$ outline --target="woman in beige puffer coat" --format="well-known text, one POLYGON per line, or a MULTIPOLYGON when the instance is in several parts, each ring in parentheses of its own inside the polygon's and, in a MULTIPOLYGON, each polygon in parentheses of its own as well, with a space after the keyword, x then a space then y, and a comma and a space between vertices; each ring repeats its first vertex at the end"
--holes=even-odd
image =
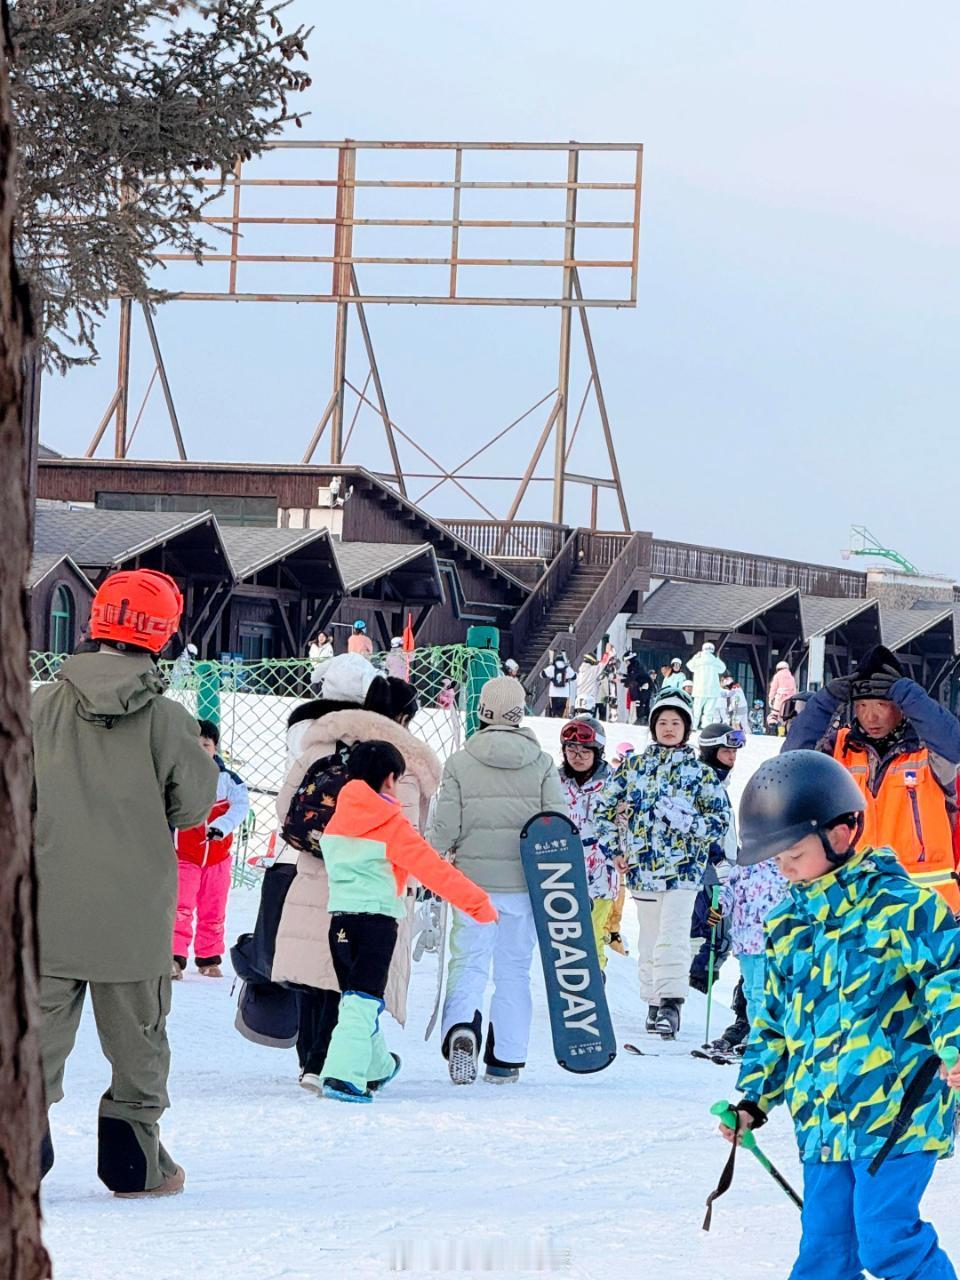
MULTIPOLYGON (((339 990, 329 946, 328 878, 323 860, 303 851, 297 857, 297 873, 286 896, 276 937, 272 981, 311 989, 318 999, 303 1001, 300 1040, 301 1082, 307 1088, 319 1087, 319 1073, 336 1020, 339 990), (330 998, 324 1001, 320 993, 328 993, 330 998)), ((338 741, 350 747, 361 741, 377 740, 391 742, 404 756, 407 770, 397 786, 397 795, 412 825, 421 833, 425 829, 431 801, 440 784, 441 766, 434 752, 405 727, 417 710, 413 687, 400 680, 390 680, 392 719, 359 706, 342 708, 296 727, 298 757, 288 771, 277 800, 277 814, 282 824, 295 792, 312 764, 334 753, 338 741)), ((406 920, 402 920, 385 993, 385 1007, 402 1026, 406 1019, 406 999, 411 967, 411 929, 414 898, 410 897, 406 920)), ((324 693, 331 677, 328 669, 324 693)))

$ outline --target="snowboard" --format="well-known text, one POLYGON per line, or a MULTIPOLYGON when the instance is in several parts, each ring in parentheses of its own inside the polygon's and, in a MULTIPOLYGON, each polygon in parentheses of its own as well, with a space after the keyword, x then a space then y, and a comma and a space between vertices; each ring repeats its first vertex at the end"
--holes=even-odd
POLYGON ((448 928, 449 904, 445 901, 439 901, 439 918, 436 926, 438 938, 436 950, 437 958, 437 981, 434 1004, 424 1037, 425 1042, 430 1039, 438 1019, 441 1007, 445 972, 446 944, 448 928))
POLYGON ((545 979, 554 1051, 559 1066, 582 1075, 604 1069, 614 1061, 617 1049, 594 939, 583 849, 577 829, 567 816, 546 811, 531 819, 522 830, 520 840, 521 859, 530 896, 545 979))

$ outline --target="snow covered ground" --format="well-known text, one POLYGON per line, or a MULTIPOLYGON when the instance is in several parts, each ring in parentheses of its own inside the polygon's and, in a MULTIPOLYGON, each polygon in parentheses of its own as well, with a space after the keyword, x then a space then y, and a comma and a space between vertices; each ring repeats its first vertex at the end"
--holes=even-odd
MULTIPOLYGON (((632 1040, 660 1056, 640 1058, 621 1053, 609 1070, 575 1079, 553 1061, 539 973, 529 1065, 518 1087, 451 1087, 436 1042, 424 1043, 423 1034, 435 990, 435 960, 430 956, 414 968, 407 1030, 388 1021, 388 1038, 405 1063, 395 1083, 369 1108, 321 1101, 298 1088, 296 1053, 257 1048, 235 1033, 229 981, 202 980, 193 972, 173 990, 171 1108, 163 1124, 164 1142, 188 1173, 184 1196, 154 1203, 118 1202, 97 1181, 95 1167, 96 1106, 108 1078, 88 1009, 66 1075, 67 1098, 52 1113, 57 1162, 44 1187, 46 1235, 58 1280, 327 1280, 366 1280, 398 1270, 423 1278, 454 1274, 523 1277, 551 1275, 614 1280, 784 1280, 795 1254, 800 1216, 770 1179, 747 1156, 741 1157, 733 1189, 717 1204, 711 1235, 701 1233, 704 1199, 715 1184, 727 1152, 708 1113, 711 1103, 732 1092, 736 1070, 692 1059, 688 1050, 703 1039, 705 1001, 694 993, 686 1006, 681 1040, 670 1046, 644 1036, 634 960, 613 955, 608 966, 610 1006, 620 1043, 632 1040)), ((941 1165, 925 1205, 948 1249, 960 1259, 957 1174, 953 1162, 941 1165)), ((781 1110, 763 1131, 763 1145, 791 1181, 801 1179, 789 1122, 781 1110)), ((250 926, 256 912, 256 893, 240 888, 231 898, 230 936, 250 926)), ((753 739, 741 755, 735 796, 756 764, 779 747, 775 739, 753 739)), ((560 722, 532 721, 545 745, 555 748, 560 722)), ((610 742, 645 741, 645 731, 611 725, 610 742)), ((736 975, 732 960, 720 976, 719 995, 727 1000, 736 975)), ((728 1010, 715 1005, 714 1031, 726 1026, 728 1010)), ((634 919, 625 913, 625 936, 633 949, 634 919)))

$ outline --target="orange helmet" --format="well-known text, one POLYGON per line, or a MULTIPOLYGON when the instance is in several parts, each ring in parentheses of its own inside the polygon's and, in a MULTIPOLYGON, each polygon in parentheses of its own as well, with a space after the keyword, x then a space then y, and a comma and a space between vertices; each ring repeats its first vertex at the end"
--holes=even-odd
POLYGON ((174 580, 166 574, 151 570, 118 571, 106 578, 97 591, 91 606, 90 623, 90 638, 110 643, 132 645, 158 655, 177 630, 183 610, 183 598, 174 580))

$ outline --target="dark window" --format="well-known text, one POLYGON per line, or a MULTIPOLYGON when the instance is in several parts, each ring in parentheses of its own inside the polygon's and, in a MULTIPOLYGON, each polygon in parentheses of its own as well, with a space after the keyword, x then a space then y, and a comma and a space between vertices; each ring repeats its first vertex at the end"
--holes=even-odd
POLYGON ((51 604, 49 634, 49 651, 55 654, 64 654, 73 651, 75 606, 72 594, 66 586, 60 584, 54 593, 51 604))
POLYGON ((269 625, 252 625, 242 626, 239 637, 241 654, 245 662, 256 662, 276 656, 277 628, 269 625))
POLYGON ((238 526, 277 527, 278 502, 276 497, 266 496, 168 494, 152 493, 120 493, 103 491, 96 494, 96 505, 99 509, 195 513, 211 510, 221 524, 238 526))

